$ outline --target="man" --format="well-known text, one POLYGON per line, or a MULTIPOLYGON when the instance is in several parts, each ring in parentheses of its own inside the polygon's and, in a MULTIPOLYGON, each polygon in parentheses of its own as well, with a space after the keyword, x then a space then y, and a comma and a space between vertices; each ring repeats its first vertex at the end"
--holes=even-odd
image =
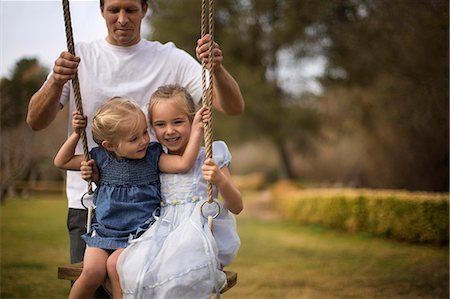
MULTIPOLYGON (((99 105, 113 96, 124 96, 132 98, 140 104, 144 111, 151 94, 161 85, 178 84, 187 88, 197 102, 201 99, 201 65, 185 52, 175 47, 172 43, 164 44, 148 41, 141 38, 141 24, 148 9, 147 0, 100 0, 100 9, 108 30, 107 38, 87 43, 75 44, 76 57, 67 52, 62 52, 55 62, 52 72, 43 85, 31 98, 28 109, 27 123, 34 131, 46 128, 55 118, 58 112, 69 102, 70 116, 75 109, 73 91, 70 81, 78 71, 84 114, 90 119, 99 105)), ((71 263, 82 261, 85 245, 80 236, 85 232, 86 211, 79 200, 87 190, 87 183, 80 178, 80 172, 67 172, 67 193, 69 204, 68 223, 71 263)), ((214 96, 213 104, 216 109, 226 114, 233 115, 241 114, 244 109, 244 102, 238 84, 222 65, 222 53, 218 45, 214 44, 213 54, 215 67, 214 96)), ((196 55, 201 61, 207 57, 209 36, 204 36, 197 41, 196 55)), ((86 130, 89 149, 94 146, 89 121, 86 130)), ((77 149, 78 154, 82 152, 80 143, 77 149)), ((69 133, 73 130, 69 121, 69 133)))

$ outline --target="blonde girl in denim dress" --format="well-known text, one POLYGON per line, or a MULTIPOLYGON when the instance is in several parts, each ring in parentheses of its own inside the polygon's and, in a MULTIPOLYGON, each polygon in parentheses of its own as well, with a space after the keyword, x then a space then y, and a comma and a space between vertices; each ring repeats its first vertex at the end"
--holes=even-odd
MULTIPOLYGON (((191 169, 199 150, 203 125, 202 118, 207 120, 209 115, 207 109, 202 109, 195 115, 192 133, 184 156, 164 154, 160 144, 150 140, 146 118, 138 104, 129 99, 117 97, 108 101, 99 108, 93 119, 92 129, 93 139, 99 146, 91 149, 90 154, 97 164, 93 178, 97 185, 94 197, 96 208, 91 230, 82 236, 87 244, 84 258, 83 271, 71 289, 69 298, 88 298, 93 296, 94 292, 105 280, 108 275, 111 282, 113 297, 119 299, 122 295, 116 268, 117 259, 130 240, 134 238, 147 229, 153 221, 152 214, 159 205, 161 201, 159 171, 174 173, 185 172, 191 169)), ((67 170, 79 170, 85 156, 75 154, 75 149, 80 137, 79 131, 86 126, 86 118, 74 111, 73 118, 74 132, 61 147, 54 160, 55 166, 67 170)))
MULTIPOLYGON (((236 221, 234 215, 240 213, 243 207, 241 195, 233 183, 228 168, 232 159, 225 142, 219 141, 213 143, 213 159, 205 159, 205 148, 201 149, 191 170, 183 174, 161 173, 162 206, 160 215, 152 226, 139 238, 131 241, 118 260, 117 267, 123 292, 124 298, 207 298, 219 291, 226 281, 225 274, 221 271, 222 267, 229 264, 234 258, 241 243, 236 230, 236 221), (214 237, 212 234, 205 218, 201 216, 200 207, 207 199, 207 180, 214 184, 214 198, 220 193, 222 198, 220 215, 214 221, 214 237)), ((185 155, 190 137, 194 132, 193 116, 195 112, 195 106, 189 94, 182 87, 170 85, 161 87, 153 94, 149 108, 150 123, 158 140, 167 150, 169 154, 185 155)))

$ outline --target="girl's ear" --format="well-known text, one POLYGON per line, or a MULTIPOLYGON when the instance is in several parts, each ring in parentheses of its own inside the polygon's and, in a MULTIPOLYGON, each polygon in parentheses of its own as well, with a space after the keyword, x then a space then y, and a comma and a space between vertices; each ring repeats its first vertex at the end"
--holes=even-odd
POLYGON ((115 146, 110 142, 105 140, 101 142, 102 147, 103 147, 107 150, 111 152, 113 152, 115 148, 115 146))

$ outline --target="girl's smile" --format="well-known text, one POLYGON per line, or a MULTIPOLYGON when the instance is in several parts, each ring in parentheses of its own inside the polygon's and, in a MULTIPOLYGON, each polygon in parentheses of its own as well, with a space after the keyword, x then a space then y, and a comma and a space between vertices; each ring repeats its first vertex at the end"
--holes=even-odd
POLYGON ((170 138, 165 138, 165 143, 169 144, 174 145, 182 139, 179 137, 172 137, 170 138))
MULTIPOLYGON (((191 129, 191 122, 185 112, 177 107, 176 102, 172 101, 168 101, 159 103, 152 108, 152 124, 156 136, 160 143, 166 147, 170 154, 175 154, 182 155, 189 141, 191 129)), ((175 96, 181 96, 180 94, 175 96)))

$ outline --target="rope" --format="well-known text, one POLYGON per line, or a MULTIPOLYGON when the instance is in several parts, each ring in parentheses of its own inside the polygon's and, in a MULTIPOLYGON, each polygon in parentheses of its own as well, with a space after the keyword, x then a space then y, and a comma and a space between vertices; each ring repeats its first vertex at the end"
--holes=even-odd
MULTIPOLYGON (((69 4, 69 0, 62 0, 64 16, 65 28, 67 44, 68 52, 75 56, 74 44, 72 30, 70 13, 69 4)), ((77 72, 72 80, 72 83, 74 91, 75 103, 77 111, 82 115, 84 115, 83 110, 82 101, 78 77, 77 72)), ((85 159, 87 162, 90 158, 87 141, 86 132, 84 129, 80 132, 80 136, 82 143, 85 159)), ((91 180, 88 183, 88 194, 93 194, 91 180)))
MULTIPOLYGON (((212 158, 212 109, 213 87, 214 78, 213 74, 214 72, 213 55, 214 33, 214 0, 206 0, 202 0, 201 21, 201 36, 203 37, 208 33, 210 36, 208 62, 202 61, 202 104, 207 107, 211 113, 211 116, 206 125, 205 123, 204 133, 206 156, 206 158, 212 158), (210 67, 209 88, 206 87, 206 70, 208 66, 210 67), (207 24, 209 25, 207 33, 207 24), (208 13, 208 21, 206 16, 208 13)), ((212 184, 208 181, 208 202, 213 203, 213 191, 212 184)))

